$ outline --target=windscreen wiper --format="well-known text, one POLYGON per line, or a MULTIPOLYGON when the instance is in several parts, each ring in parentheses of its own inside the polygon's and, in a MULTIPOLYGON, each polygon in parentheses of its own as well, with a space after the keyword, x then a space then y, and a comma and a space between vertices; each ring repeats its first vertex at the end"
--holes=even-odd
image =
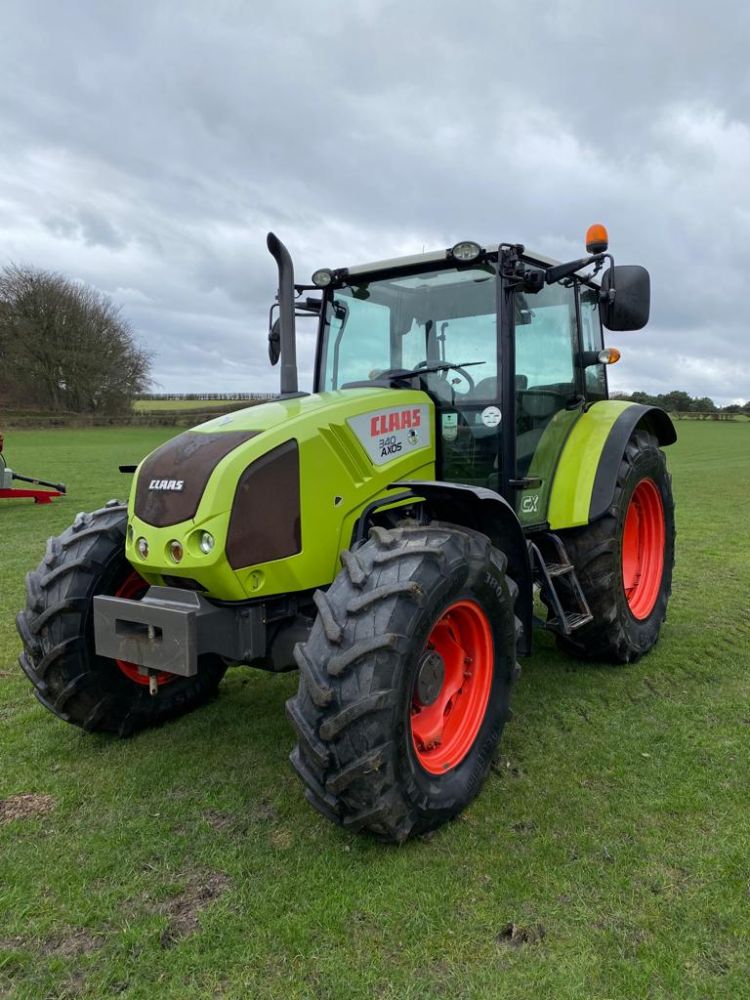
POLYGON ((422 363, 412 370, 392 369, 382 373, 381 377, 384 377, 404 379, 418 376, 427 373, 433 373, 450 370, 459 370, 467 367, 485 364, 487 362, 479 361, 460 364, 447 362, 435 363, 422 363))

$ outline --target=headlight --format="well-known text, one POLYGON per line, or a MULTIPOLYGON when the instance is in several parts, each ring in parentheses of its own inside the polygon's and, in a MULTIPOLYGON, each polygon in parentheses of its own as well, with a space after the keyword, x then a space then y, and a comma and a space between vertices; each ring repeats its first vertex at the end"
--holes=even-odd
POLYGON ((200 550, 205 554, 209 554, 213 549, 215 545, 215 540, 211 532, 203 531, 200 536, 199 545, 200 550))
POLYGON ((149 548, 147 540, 143 537, 138 537, 136 544, 136 548, 139 555, 142 559, 147 559, 149 552, 149 548))
POLYGON ((183 557, 183 545, 177 540, 172 540, 167 544, 168 552, 170 557, 175 563, 179 563, 183 557))

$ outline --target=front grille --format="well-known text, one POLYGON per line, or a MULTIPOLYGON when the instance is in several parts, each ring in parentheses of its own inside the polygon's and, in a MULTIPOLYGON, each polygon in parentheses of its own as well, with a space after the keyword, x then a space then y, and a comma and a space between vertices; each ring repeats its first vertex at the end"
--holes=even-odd
POLYGON ((288 557, 301 552, 299 447, 296 440, 292 439, 269 452, 249 465, 242 474, 236 490, 230 520, 226 551, 230 565, 235 569, 288 557))
POLYGON ((139 473, 133 512, 143 521, 156 527, 166 527, 194 517, 207 483, 217 464, 233 450, 259 433, 259 431, 229 431, 210 433, 187 431, 164 444, 145 460, 139 473), (153 484, 162 482, 180 484, 180 488, 160 489, 153 484))

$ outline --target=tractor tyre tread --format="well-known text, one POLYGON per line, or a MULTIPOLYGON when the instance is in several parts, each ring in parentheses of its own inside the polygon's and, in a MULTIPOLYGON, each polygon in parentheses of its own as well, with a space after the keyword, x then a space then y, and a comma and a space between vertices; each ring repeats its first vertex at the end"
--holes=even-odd
POLYGON ((341 554, 342 569, 322 599, 315 598, 320 613, 306 643, 298 645, 297 661, 302 669, 298 693, 287 702, 287 713, 299 740, 289 759, 305 787, 306 798, 324 817, 351 830, 365 830, 381 841, 401 842, 411 835, 427 832, 458 813, 477 792, 492 760, 492 751, 479 758, 465 800, 443 801, 437 814, 429 810, 424 796, 406 783, 400 770, 403 748, 410 737, 400 722, 404 699, 402 671, 407 654, 414 651, 413 620, 426 598, 443 604, 456 589, 483 581, 491 561, 493 578, 503 590, 502 647, 509 654, 501 660, 503 704, 493 747, 510 712, 507 702, 512 682, 520 672, 515 657, 518 623, 512 598, 519 590, 505 574, 505 558, 484 535, 463 526, 439 524, 371 529, 369 540, 354 551, 341 554))
POLYGON ((671 588, 674 559, 674 504, 666 459, 657 438, 646 429, 637 429, 628 441, 619 466, 613 501, 603 517, 587 526, 558 532, 566 548, 592 612, 593 620, 568 636, 556 636, 557 647, 577 658, 622 664, 636 661, 651 649, 658 639, 660 628, 665 619, 671 588), (637 482, 646 475, 654 479, 661 493, 665 519, 665 547, 662 583, 657 601, 646 621, 640 623, 629 612, 623 590, 620 564, 621 538, 627 505, 637 482))

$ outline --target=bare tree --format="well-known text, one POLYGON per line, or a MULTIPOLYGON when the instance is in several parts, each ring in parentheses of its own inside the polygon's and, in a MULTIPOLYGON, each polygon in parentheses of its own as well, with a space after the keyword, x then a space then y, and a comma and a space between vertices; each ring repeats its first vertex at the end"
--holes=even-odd
POLYGON ((51 409, 81 412, 115 412, 128 409, 134 395, 148 387, 151 357, 136 342, 131 325, 107 296, 92 288, 69 280, 58 274, 12 265, 0 269, 0 388, 3 398, 51 409))

